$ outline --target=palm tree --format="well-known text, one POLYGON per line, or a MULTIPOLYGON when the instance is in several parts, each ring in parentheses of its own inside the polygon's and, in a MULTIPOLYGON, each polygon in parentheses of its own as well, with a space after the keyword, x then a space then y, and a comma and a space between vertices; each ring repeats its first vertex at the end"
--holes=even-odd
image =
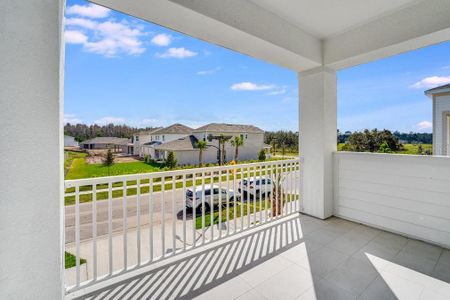
POLYGON ((219 165, 223 165, 225 160, 225 146, 226 142, 232 138, 231 136, 226 136, 223 134, 218 135, 220 136, 213 136, 210 138, 218 140, 219 146, 220 155, 219 158, 219 165))
POLYGON ((199 149, 199 167, 202 167, 203 165, 203 151, 207 148, 207 144, 206 141, 198 141, 196 144, 196 148, 199 149))
POLYGON ((230 141, 232 146, 235 147, 235 151, 234 160, 236 161, 238 160, 239 152, 239 147, 244 145, 244 138, 243 140, 242 136, 236 136, 230 141))

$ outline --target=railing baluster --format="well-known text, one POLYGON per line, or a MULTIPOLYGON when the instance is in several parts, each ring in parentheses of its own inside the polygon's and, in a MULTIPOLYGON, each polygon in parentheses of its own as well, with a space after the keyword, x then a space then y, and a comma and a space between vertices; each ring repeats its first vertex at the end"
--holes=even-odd
POLYGON ((124 270, 127 270, 128 266, 128 255, 127 251, 128 249, 127 245, 128 241, 128 228, 127 219, 128 215, 127 206, 127 184, 125 179, 123 182, 123 234, 123 252, 124 270))
POLYGON ((75 233, 76 255, 76 286, 79 287, 80 285, 80 209, 79 204, 80 206, 79 191, 79 187, 77 184, 75 187, 75 233))
POLYGON ((276 162, 274 166, 275 167, 276 179, 276 202, 275 200, 276 208, 276 213, 275 218, 278 218, 279 216, 279 190, 281 186, 280 185, 280 176, 278 168, 278 164, 276 162))
POLYGON ((233 167, 233 188, 234 192, 233 199, 233 210, 234 228, 233 233, 236 233, 237 229, 237 210, 236 212, 237 202, 236 195, 238 192, 236 188, 237 171, 237 167, 233 167))
POLYGON ((161 202, 161 237, 162 241, 161 246, 162 253, 161 256, 164 257, 165 257, 165 205, 164 201, 165 197, 165 178, 164 174, 161 178, 161 194, 160 198, 161 202))
POLYGON ((148 200, 149 220, 149 259, 150 262, 153 261, 154 256, 153 233, 153 177, 149 177, 149 196, 148 200))
MULTIPOLYGON (((222 233, 222 170, 219 170, 219 177, 218 181, 219 187, 219 196, 218 194, 219 200, 219 218, 218 235, 219 240, 222 236, 221 231, 222 233)), ((210 215, 213 216, 213 214, 210 215)), ((213 224, 210 225, 213 226, 213 224)))
MULTIPOLYGON (((259 165, 259 181, 260 185, 258 194, 259 198, 259 223, 262 223, 263 219, 262 218, 262 212, 263 208, 262 201, 263 195, 262 197, 263 191, 263 184, 262 186, 263 178, 264 178, 262 174, 263 173, 262 169, 262 165, 259 165)), ((265 180, 264 181, 265 183, 265 180)))
POLYGON ((92 186, 92 219, 93 249, 93 280, 96 281, 97 279, 97 272, 98 274, 97 265, 97 201, 96 188, 97 184, 95 182, 92 186))
MULTIPOLYGON (((201 196, 202 194, 201 203, 201 214, 202 232, 202 244, 206 243, 205 242, 205 205, 205 172, 202 172, 202 181, 201 179, 202 185, 202 189, 201 196)), ((210 197, 211 199, 211 195, 210 193, 210 197)))
POLYGON ((192 226, 193 230, 193 236, 192 247, 195 247, 196 243, 196 212, 197 208, 196 197, 196 174, 194 170, 192 181, 192 188, 193 192, 192 199, 193 197, 192 212, 192 218, 193 222, 192 226))
POLYGON ((137 265, 140 266, 141 264, 141 202, 140 179, 137 179, 136 185, 137 185, 137 233, 137 265))
POLYGON ((176 181, 176 176, 172 176, 172 246, 173 250, 172 254, 175 255, 176 249, 176 208, 175 201, 176 181))
POLYGON ((240 230, 241 232, 244 228, 244 199, 246 191, 245 193, 244 189, 244 169, 242 166, 240 169, 240 185, 242 193, 241 198, 241 211, 240 215, 241 221, 241 226, 240 230))
POLYGON ((110 277, 113 273, 113 251, 112 246, 113 248, 112 233, 112 183, 110 180, 108 183, 108 243, 109 263, 109 275, 110 277))
MULTIPOLYGON (((214 185, 214 171, 211 171, 210 174, 210 189, 211 187, 210 196, 210 203, 209 208, 210 222, 211 240, 209 241, 213 241, 214 239, 214 208, 215 204, 214 185)), ((203 213, 206 214, 206 211, 203 213)), ((205 242, 205 240, 202 241, 205 242)))
POLYGON ((252 191, 251 186, 251 176, 250 172, 251 166, 247 167, 247 183, 248 181, 247 192, 247 228, 250 228, 251 226, 251 207, 250 207, 252 191))
POLYGON ((229 229, 230 219, 229 221, 230 216, 229 212, 230 200, 230 193, 229 195, 230 186, 229 169, 227 169, 226 172, 226 180, 227 184, 226 197, 226 223, 227 229, 226 234, 227 236, 230 234, 229 229))
POLYGON ((258 186, 257 184, 259 179, 257 171, 257 166, 255 165, 253 169, 254 179, 254 184, 255 186, 253 190, 253 196, 254 194, 253 201, 253 207, 254 205, 253 212, 254 216, 253 217, 254 220, 253 225, 256 226, 257 222, 257 204, 258 198, 257 200, 258 194, 258 190, 257 192, 258 186))
POLYGON ((183 249, 185 252, 186 248, 186 207, 186 174, 183 174, 182 181, 182 186, 183 208, 183 249))

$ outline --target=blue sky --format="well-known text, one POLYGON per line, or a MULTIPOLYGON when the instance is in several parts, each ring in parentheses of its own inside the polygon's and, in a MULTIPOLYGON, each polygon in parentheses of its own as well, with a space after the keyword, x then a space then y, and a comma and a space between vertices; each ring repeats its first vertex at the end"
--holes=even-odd
MULTIPOLYGON (((224 122, 253 124, 267 130, 298 130, 298 105, 297 76, 294 72, 190 37, 83 1, 68 1, 66 10, 65 121, 104 124, 110 122, 142 127, 167 125, 178 122, 194 127, 211 122, 224 122)), ((431 101, 422 94, 425 89, 450 82, 450 43, 446 43, 338 72, 338 126, 342 131, 377 127, 403 131, 430 131, 431 111, 431 101)))

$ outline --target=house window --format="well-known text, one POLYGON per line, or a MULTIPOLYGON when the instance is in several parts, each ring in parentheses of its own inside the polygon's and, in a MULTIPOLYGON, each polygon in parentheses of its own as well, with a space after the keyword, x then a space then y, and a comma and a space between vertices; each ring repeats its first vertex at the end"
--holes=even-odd
POLYGON ((135 136, 135 141, 138 142, 139 140, 139 136, 135 136))
POLYGON ((162 141, 166 140, 165 139, 165 136, 163 134, 162 136, 162 141))
POLYGON ((249 138, 248 137, 247 133, 245 136, 245 139, 249 138))

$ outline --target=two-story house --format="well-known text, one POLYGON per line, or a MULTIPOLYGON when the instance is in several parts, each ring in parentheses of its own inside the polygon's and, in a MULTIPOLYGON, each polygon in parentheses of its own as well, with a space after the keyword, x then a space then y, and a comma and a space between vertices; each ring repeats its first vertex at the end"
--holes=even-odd
POLYGON ((207 148, 203 153, 203 159, 204 163, 214 163, 218 162, 220 153, 219 148, 219 141, 216 139, 221 135, 231 138, 225 144, 225 161, 232 161, 235 157, 235 149, 229 141, 236 136, 240 136, 243 140, 243 145, 239 147, 239 160, 252 160, 258 158, 258 153, 263 149, 268 150, 271 146, 264 144, 264 131, 261 129, 252 125, 231 124, 219 123, 211 123, 193 130, 191 134, 178 139, 163 143, 154 147, 157 152, 159 159, 165 159, 170 151, 175 153, 179 165, 187 165, 198 164, 199 156, 199 150, 196 145, 199 140, 207 141, 207 148))

